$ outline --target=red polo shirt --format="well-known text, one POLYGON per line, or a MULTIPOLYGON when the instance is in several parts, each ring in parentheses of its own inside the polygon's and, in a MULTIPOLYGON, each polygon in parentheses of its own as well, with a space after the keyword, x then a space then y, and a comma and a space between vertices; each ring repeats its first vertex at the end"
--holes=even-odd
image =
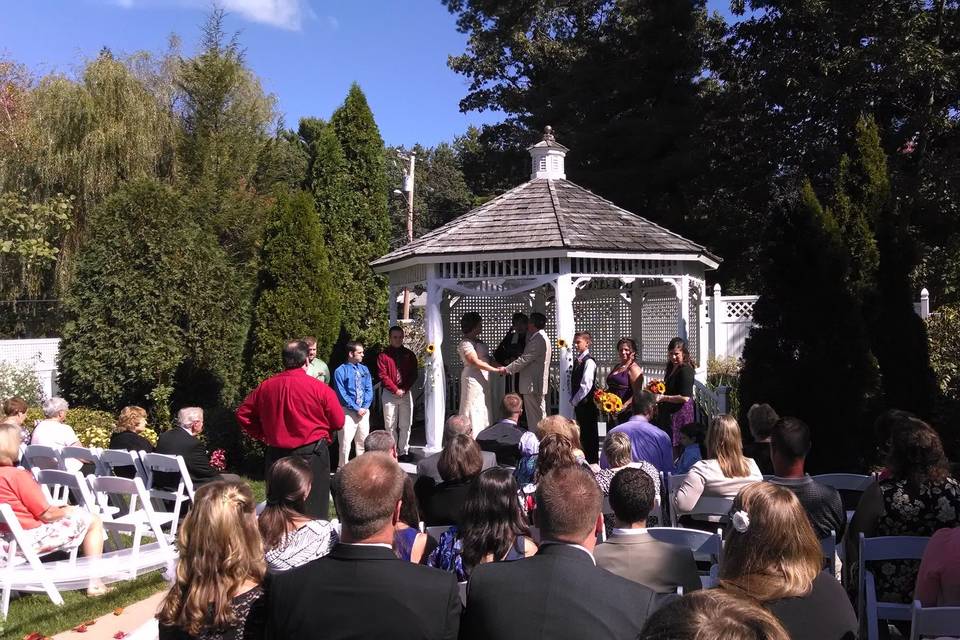
POLYGON ((252 391, 236 411, 236 417, 242 429, 252 437, 273 447, 289 449, 303 446, 321 439, 332 442, 332 432, 343 428, 345 417, 334 391, 324 383, 310 376, 301 368, 284 371, 264 381, 252 391))

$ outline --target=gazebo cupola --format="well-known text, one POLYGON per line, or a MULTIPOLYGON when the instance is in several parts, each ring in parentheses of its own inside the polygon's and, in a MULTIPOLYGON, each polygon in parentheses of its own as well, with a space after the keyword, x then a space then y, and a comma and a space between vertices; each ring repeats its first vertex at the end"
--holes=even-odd
MULTIPOLYGON (((719 266, 719 260, 704 247, 627 210, 566 179, 564 163, 568 149, 557 142, 549 126, 540 141, 528 148, 532 164, 531 179, 371 263, 375 272, 388 276, 391 302, 404 287, 426 292, 424 324, 427 342, 433 347, 423 356, 427 452, 439 451, 444 420, 458 409, 461 364, 456 351, 460 336, 460 318, 467 312, 480 312, 484 322, 483 337, 492 352, 508 329, 514 312, 540 311, 547 316, 547 332, 554 343, 548 411, 572 416, 570 381, 574 332, 588 330, 593 336, 592 354, 600 365, 599 381, 609 368, 619 337, 633 337, 639 345, 638 359, 648 377, 662 377, 668 340, 675 336, 685 337, 698 364, 698 377, 705 378, 706 338, 705 271, 719 266)), ((492 376, 489 415, 499 417, 503 378, 492 376)), ((391 304, 390 319, 396 322, 396 304, 391 304)))
POLYGON ((569 149, 557 143, 552 132, 552 127, 547 126, 541 141, 527 148, 531 156, 532 163, 531 180, 542 179, 561 180, 566 179, 564 164, 565 155, 569 149))

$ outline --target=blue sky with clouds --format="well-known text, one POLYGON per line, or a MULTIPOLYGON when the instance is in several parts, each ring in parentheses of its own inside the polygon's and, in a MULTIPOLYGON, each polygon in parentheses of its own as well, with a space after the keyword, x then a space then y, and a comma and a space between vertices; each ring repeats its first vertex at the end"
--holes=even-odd
MULTIPOLYGON (((387 144, 435 144, 461 134, 468 125, 498 121, 498 113, 459 113, 458 102, 467 92, 467 81, 446 67, 447 55, 462 53, 467 38, 456 31, 454 18, 438 0, 219 0, 229 13, 228 28, 239 31, 248 61, 268 91, 276 95, 288 126, 295 126, 301 116, 328 117, 345 96, 351 82, 357 81, 365 92, 387 144)), ((119 54, 141 50, 162 51, 171 32, 181 37, 186 53, 194 50, 209 0, 8 0, 0 23, 0 52, 41 74, 56 71, 73 74, 86 58, 93 57, 105 45, 119 54)), ((710 8, 727 12, 728 0, 707 0, 710 8)))

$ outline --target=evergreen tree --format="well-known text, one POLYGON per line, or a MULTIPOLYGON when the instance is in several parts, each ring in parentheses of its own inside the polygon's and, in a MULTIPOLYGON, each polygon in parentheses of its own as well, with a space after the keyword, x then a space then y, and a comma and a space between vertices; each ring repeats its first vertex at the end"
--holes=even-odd
POLYGON ((163 405, 186 370, 212 370, 223 356, 223 345, 235 341, 231 323, 223 320, 239 312, 244 304, 222 291, 221 285, 232 270, 213 237, 183 214, 187 205, 171 188, 150 180, 129 182, 95 209, 90 219, 89 236, 78 257, 77 271, 63 303, 71 319, 64 328, 60 354, 60 383, 66 395, 75 403, 115 410, 128 403, 154 406, 162 415, 168 407, 163 405))
POLYGON ((850 261, 837 224, 830 211, 822 207, 809 181, 805 181, 797 194, 772 213, 764 260, 767 266, 763 288, 754 309, 754 323, 743 352, 744 365, 741 376, 742 407, 758 402, 768 402, 782 415, 794 415, 810 423, 816 444, 811 459, 812 468, 836 470, 856 468, 858 452, 867 450, 868 429, 863 428, 864 413, 876 395, 877 374, 859 304, 845 283, 850 261))
POLYGON ((323 236, 323 228, 310 195, 302 191, 281 189, 276 192, 276 203, 266 229, 260 268, 252 334, 251 374, 248 378, 248 387, 283 369, 280 356, 282 344, 287 340, 308 335, 316 335, 318 356, 326 360, 339 333, 340 325, 340 300, 323 236))
POLYGON ((341 289, 343 329, 348 337, 370 344, 384 343, 386 336, 387 292, 385 279, 373 273, 368 263, 387 252, 389 245, 390 221, 387 209, 387 188, 384 161, 384 144, 366 99, 359 86, 353 84, 344 103, 334 112, 330 123, 342 149, 345 165, 345 190, 342 222, 334 228, 334 232, 348 237, 350 241, 333 243, 346 277, 339 284, 341 289))

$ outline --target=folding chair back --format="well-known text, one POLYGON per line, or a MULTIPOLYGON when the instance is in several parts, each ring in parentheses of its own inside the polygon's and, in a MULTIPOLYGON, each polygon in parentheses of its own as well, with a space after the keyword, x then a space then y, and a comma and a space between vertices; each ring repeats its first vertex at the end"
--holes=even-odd
POLYGON ((449 530, 453 525, 442 525, 440 526, 429 526, 425 527, 425 532, 436 541, 439 541, 441 535, 449 530))
POLYGON ((820 474, 812 477, 815 481, 835 489, 839 492, 847 517, 847 522, 851 520, 861 495, 871 483, 875 481, 875 476, 858 474, 842 473, 820 474))
POLYGON ((139 477, 131 479, 109 476, 90 476, 87 480, 96 495, 104 515, 103 522, 105 528, 116 548, 120 547, 117 533, 127 533, 133 535, 134 565, 136 564, 136 553, 143 535, 153 537, 163 546, 168 546, 168 540, 162 529, 162 524, 169 521, 169 517, 156 513, 152 506, 149 494, 139 477), (112 515, 111 505, 116 499, 126 503, 125 514, 118 516, 112 515))
POLYGON ((654 539, 666 543, 688 548, 694 553, 695 558, 701 561, 719 562, 722 554, 722 532, 719 528, 716 533, 693 529, 666 527, 654 527, 646 529, 647 533, 654 539))
POLYGON ((911 605, 899 603, 877 602, 875 575, 865 565, 869 562, 890 560, 921 559, 930 537, 914 536, 894 536, 867 538, 860 532, 859 537, 859 547, 858 616, 862 625, 866 622, 867 640, 879 640, 879 620, 910 620, 912 613, 911 605))
POLYGON ((663 486, 665 487, 667 508, 669 512, 670 523, 672 527, 678 527, 678 516, 675 506, 675 497, 678 490, 686 478, 688 474, 674 474, 666 472, 663 478, 663 486))
POLYGON ((960 607, 939 607, 923 608, 918 600, 914 600, 912 607, 911 630, 910 640, 918 640, 923 636, 960 636, 960 607))
POLYGON ((80 473, 49 469, 39 470, 34 469, 34 473, 37 481, 45 491, 50 501, 55 503, 68 504, 71 496, 74 504, 94 514, 99 514, 99 509, 86 479, 80 473))
POLYGON ((0 525, 4 525, 10 532, 13 540, 8 543, 0 541, 0 613, 5 620, 9 609, 9 602, 12 589, 13 571, 15 566, 25 560, 30 566, 38 582, 54 604, 63 605, 64 601, 54 583, 52 573, 45 568, 29 544, 26 544, 26 537, 18 520, 11 507, 5 503, 0 503, 0 525), (18 557, 18 551, 22 555, 22 559, 18 557))
POLYGON ((830 535, 820 540, 822 552, 827 562, 827 568, 830 573, 835 576, 836 574, 836 553, 837 549, 836 540, 836 534, 834 530, 831 530, 830 535))
POLYGON ((64 470, 67 470, 67 460, 75 460, 79 461, 81 465, 87 463, 91 463, 95 466, 95 471, 98 475, 103 472, 99 461, 101 449, 84 447, 65 447, 61 449, 61 457, 64 470))
POLYGON ((46 469, 63 469, 61 453, 60 448, 41 445, 27 445, 23 453, 23 459, 28 463, 31 468, 46 469))
POLYGON ((167 502, 172 502, 173 506, 171 512, 175 516, 171 521, 171 535, 175 535, 178 521, 182 506, 194 499, 194 489, 191 478, 182 457, 170 455, 141 452, 141 462, 147 477, 146 488, 150 496, 154 500, 153 504, 158 511, 165 511, 167 502), (176 478, 177 484, 175 488, 163 485, 169 482, 169 478, 176 478))
POLYGON ((99 458, 100 468, 98 475, 113 475, 130 478, 139 476, 146 483, 147 479, 147 475, 143 467, 139 454, 136 452, 120 449, 115 450, 111 449, 100 450, 99 458))
POLYGON ((682 515, 720 516, 721 521, 728 521, 734 498, 713 497, 701 496, 691 511, 682 515))

